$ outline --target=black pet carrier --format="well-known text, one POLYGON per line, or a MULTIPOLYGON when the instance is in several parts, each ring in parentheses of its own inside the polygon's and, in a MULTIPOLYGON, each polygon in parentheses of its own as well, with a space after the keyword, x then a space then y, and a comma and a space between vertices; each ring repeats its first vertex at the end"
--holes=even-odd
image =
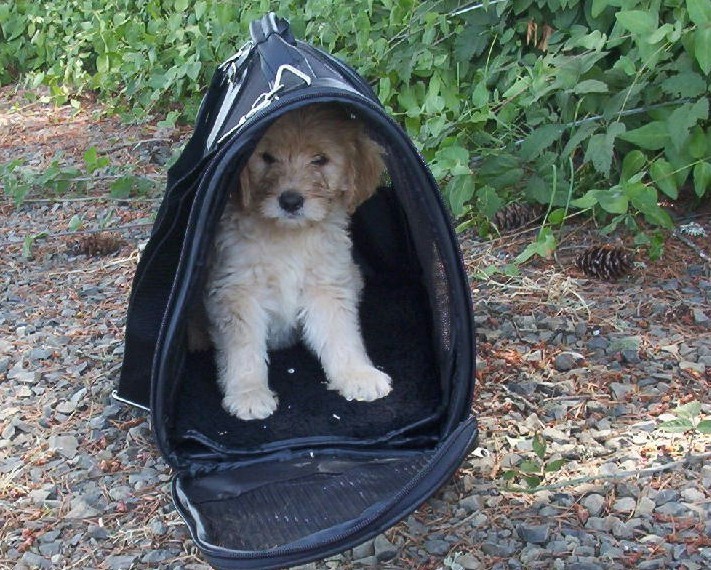
POLYGON ((271 14, 251 24, 251 41, 217 70, 199 112, 194 134, 168 176, 167 190, 136 273, 128 310, 124 363, 116 398, 150 409, 157 445, 174 472, 173 499, 205 557, 217 568, 280 568, 305 563, 348 549, 384 531, 422 503, 451 476, 476 440, 477 428, 470 409, 473 386, 474 341, 469 287, 454 236, 435 181, 407 135, 385 112, 367 83, 346 65, 322 51, 293 38, 286 21, 271 14), (230 187, 265 129, 285 112, 314 103, 340 104, 366 124, 369 135, 385 149, 389 183, 358 208, 351 221, 353 256, 366 281, 359 308, 362 332, 370 358, 393 377, 393 390, 387 397, 371 402, 348 401, 326 387, 318 360, 302 345, 270 353, 269 386, 279 394, 278 410, 265 420, 240 421, 222 409, 212 352, 190 352, 187 348, 187 316, 203 290, 207 255, 230 187))

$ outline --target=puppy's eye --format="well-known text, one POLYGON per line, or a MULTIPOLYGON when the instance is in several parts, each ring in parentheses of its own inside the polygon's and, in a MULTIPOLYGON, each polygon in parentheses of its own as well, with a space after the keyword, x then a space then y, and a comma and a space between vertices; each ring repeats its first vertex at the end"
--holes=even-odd
POLYGON ((267 164, 272 164, 276 162, 276 158, 274 156, 267 152, 263 152, 261 155, 262 160, 267 164))
POLYGON ((328 157, 324 155, 320 154, 318 155, 317 155, 312 159, 311 164, 318 166, 322 166, 328 163, 329 161, 328 157))

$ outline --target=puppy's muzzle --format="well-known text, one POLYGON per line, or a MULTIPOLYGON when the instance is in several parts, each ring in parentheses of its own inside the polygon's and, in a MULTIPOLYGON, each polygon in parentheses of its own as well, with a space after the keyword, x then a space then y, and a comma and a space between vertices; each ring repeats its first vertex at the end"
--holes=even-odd
POLYGON ((304 198, 302 194, 293 190, 286 190, 279 195, 278 202, 280 207, 286 212, 290 214, 295 214, 304 206, 304 198))

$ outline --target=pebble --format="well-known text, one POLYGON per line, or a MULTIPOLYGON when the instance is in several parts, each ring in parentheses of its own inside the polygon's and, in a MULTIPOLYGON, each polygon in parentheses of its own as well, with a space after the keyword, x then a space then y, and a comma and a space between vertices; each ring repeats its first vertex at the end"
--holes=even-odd
POLYGON ((711 320, 702 309, 698 308, 693 308, 692 312, 695 324, 705 327, 711 327, 711 320))
POLYGON ((510 541, 498 541, 494 542, 490 541, 486 541, 481 544, 481 549, 483 553, 489 556, 502 557, 509 557, 515 550, 515 548, 510 541))
POLYGON ((585 360, 585 357, 580 353, 568 351, 564 351, 557 355, 554 362, 555 369, 564 372, 569 371, 578 366, 585 360))
POLYGON ((466 554, 465 555, 461 555, 455 558, 454 562, 460 566, 464 570, 483 570, 484 566, 480 560, 474 556, 466 554))
POLYGON ((630 497, 624 497, 615 501, 615 502, 612 508, 614 511, 628 514, 634 512, 636 507, 637 503, 635 499, 630 497))
POLYGON ((517 532, 520 538, 526 542, 537 544, 546 543, 549 537, 550 529, 550 525, 535 525, 531 526, 527 525, 517 525, 517 532))
POLYGON ((586 509, 591 517, 598 517, 601 513, 605 504, 605 499, 602 495, 596 494, 591 494, 586 497, 582 500, 582 504, 586 509))
POLYGON ((51 561, 44 557, 34 553, 30 551, 28 551, 23 554, 21 559, 23 564, 30 568, 34 568, 47 569, 51 568, 51 561))
POLYGON ((620 401, 624 401, 627 397, 635 391, 635 387, 633 385, 614 382, 610 383, 610 388, 616 400, 620 401))
POLYGON ((75 436, 67 435, 57 435, 53 436, 50 436, 48 446, 50 451, 55 451, 67 459, 71 459, 76 456, 79 444, 78 440, 75 436))
POLYGON ((647 517, 651 516, 653 512, 656 505, 654 501, 648 497, 640 497, 637 503, 634 513, 636 516, 640 516, 647 517))
POLYGON ((398 553, 397 547, 390 542, 385 536, 381 534, 376 537, 374 541, 374 554, 378 562, 385 562, 394 558, 398 553))
POLYGON ((458 504, 468 514, 470 514, 481 510, 485 507, 483 499, 477 495, 472 495, 461 499, 458 504))
MULTIPOLYGON (((619 283, 568 282, 581 297, 542 300, 536 292, 520 296, 493 282, 472 281, 477 329, 487 338, 477 346, 478 383, 473 404, 480 426, 480 444, 491 456, 470 455, 448 485, 404 522, 345 553, 302 566, 300 570, 355 568, 437 568, 443 570, 623 570, 628 567, 711 569, 711 550, 698 541, 711 533, 708 510, 711 466, 696 461, 661 476, 623 475, 670 461, 660 443, 673 446, 673 460, 687 454, 688 439, 660 432, 659 403, 673 407, 697 395, 711 363, 708 301, 711 284, 703 270, 678 276, 676 284, 648 276, 619 283), (536 433, 546 441, 545 463, 562 457, 566 465, 545 474, 543 486, 588 477, 589 481, 524 495, 506 487, 527 486, 523 480, 504 481, 503 472, 520 470, 535 455, 531 441, 536 433), (667 316, 683 308, 687 327, 667 316), (690 522, 675 528, 671 519, 690 522), (658 492, 652 483, 668 485, 658 492)), ((5 266, 9 276, 0 316, 0 356, 0 479, 11 481, 12 505, 27 517, 0 517, 3 560, 10 569, 65 568, 208 570, 170 499, 170 470, 155 448, 146 415, 111 400, 122 358, 126 302, 135 263, 132 259, 70 260, 54 252, 29 264, 13 256, 5 266), (75 290, 77 295, 55 295, 56 306, 33 305, 30 291, 75 290), (20 548, 26 536, 35 537, 28 551, 20 548)), ((12 210, 1 229, 19 236, 56 225, 59 214, 101 215, 96 205, 69 203, 30 205, 22 218, 12 210)), ((143 204, 111 204, 125 221, 135 218, 143 204)), ((535 280, 542 276, 525 266, 520 271, 535 280)), ((711 418, 711 409, 704 399, 701 418, 711 418)), ((0 255, 13 255, 8 247, 0 255)))
POLYGON ((689 510, 687 506, 682 503, 674 501, 670 501, 656 507, 655 512, 664 515, 672 517, 678 517, 682 516, 687 515, 689 510))
POLYGON ((137 558, 137 555, 116 555, 107 557, 105 561, 105 565, 111 570, 126 570, 131 568, 137 558))
POLYGON ((374 540, 369 540, 357 546, 352 549, 352 556, 354 560, 359 560, 374 555, 375 551, 374 544, 374 540))
POLYGON ((682 499, 689 503, 701 504, 706 503, 708 504, 709 500, 706 494, 693 487, 689 487, 691 488, 682 489, 680 493, 682 499))
POLYGON ((449 542, 439 539, 431 539, 424 542, 424 547, 430 555, 441 556, 446 555, 449 551, 452 546, 449 542))
POLYGON ((671 501, 678 501, 681 495, 677 490, 673 489, 663 489, 656 493, 653 499, 656 505, 659 506, 671 501))

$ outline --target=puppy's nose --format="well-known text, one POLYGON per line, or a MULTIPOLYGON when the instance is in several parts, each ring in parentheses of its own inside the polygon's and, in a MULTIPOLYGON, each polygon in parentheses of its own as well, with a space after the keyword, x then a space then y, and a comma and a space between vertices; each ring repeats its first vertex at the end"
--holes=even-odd
POLYGON ((291 190, 287 190, 280 194, 278 199, 278 203, 283 210, 289 213, 296 213, 304 204, 304 196, 298 192, 291 190))

